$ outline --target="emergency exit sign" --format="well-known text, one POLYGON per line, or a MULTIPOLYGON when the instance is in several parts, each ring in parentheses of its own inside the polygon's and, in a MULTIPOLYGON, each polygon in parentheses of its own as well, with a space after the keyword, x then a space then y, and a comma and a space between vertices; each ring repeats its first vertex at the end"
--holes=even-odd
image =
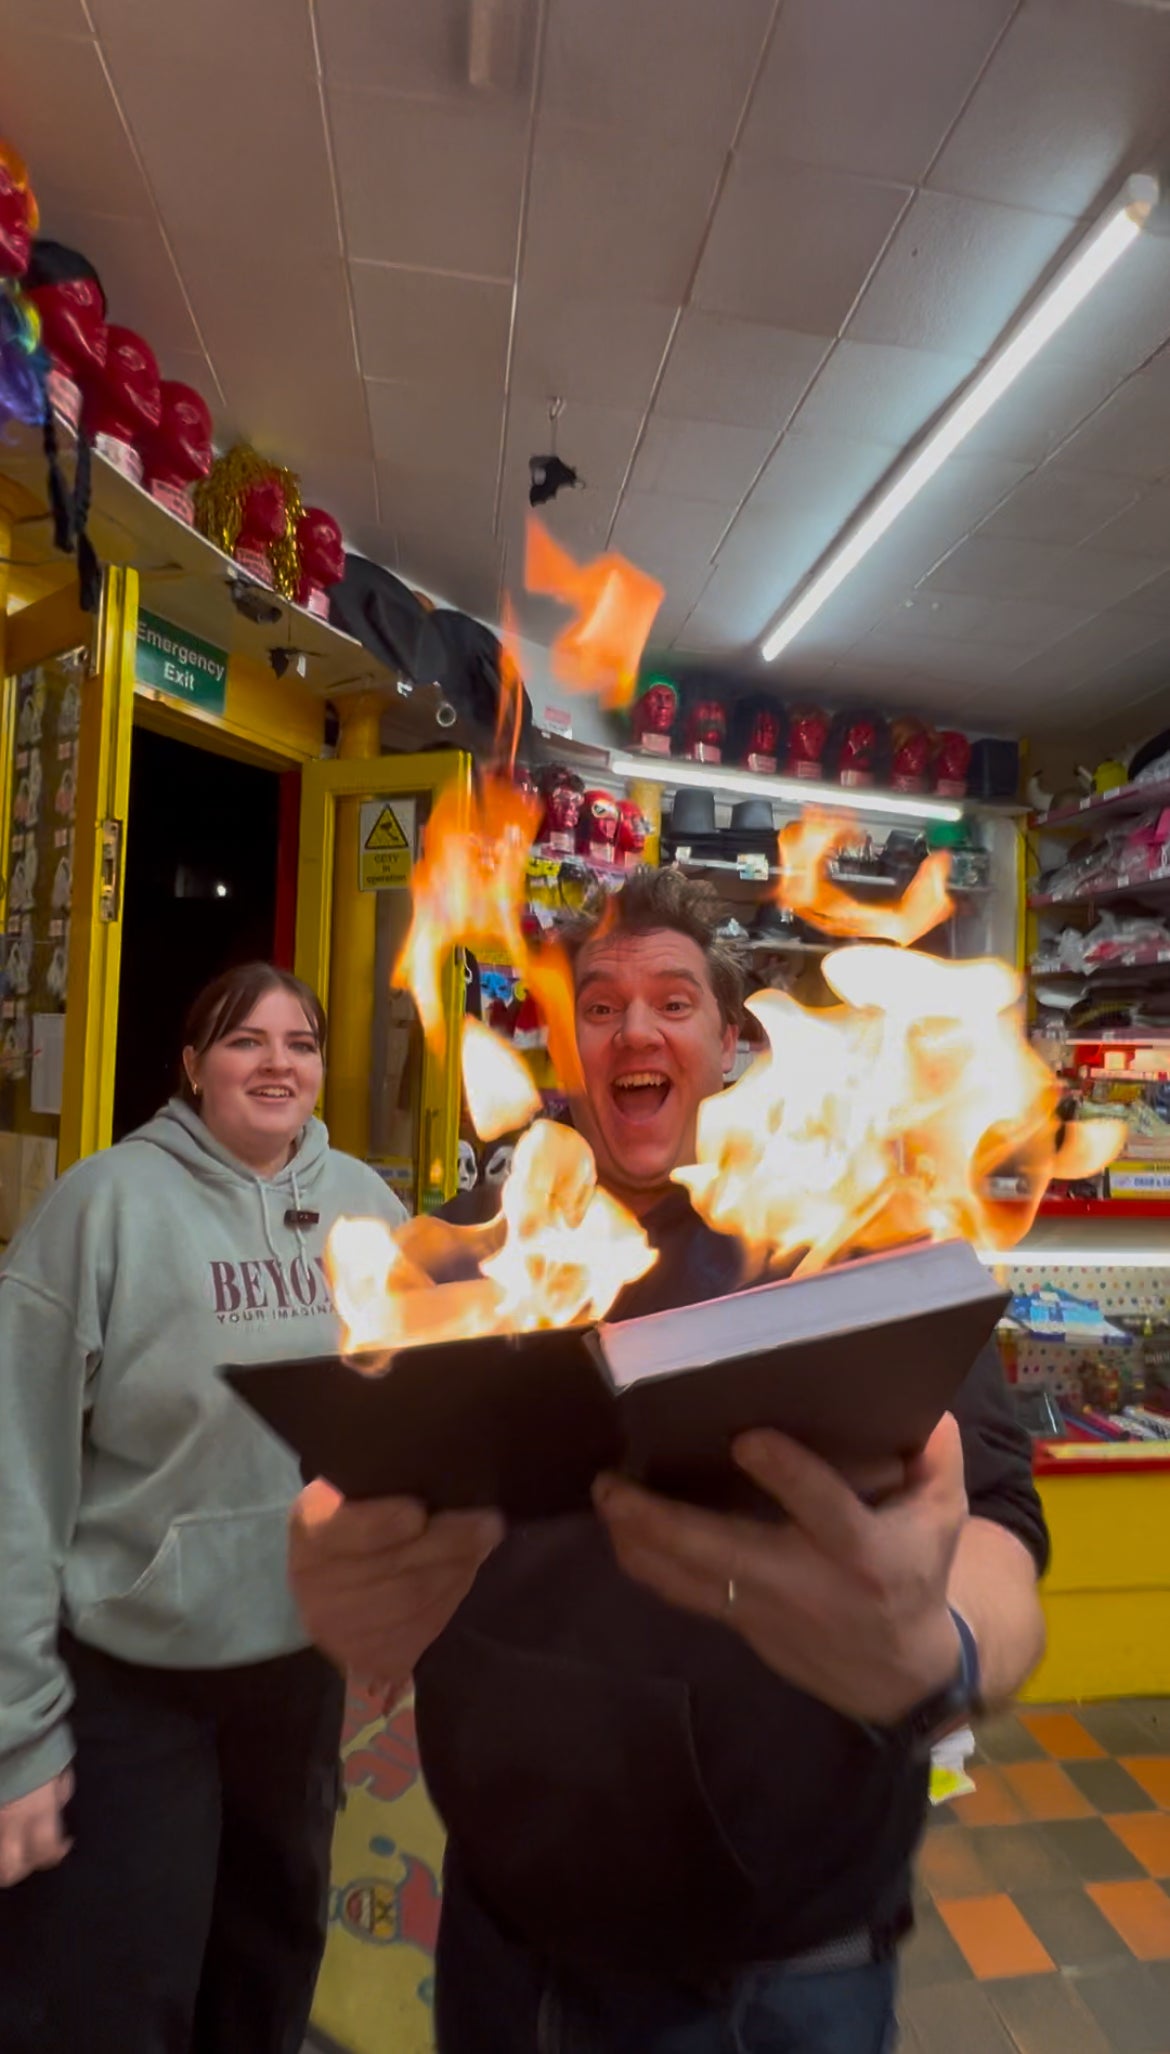
POLYGON ((207 714, 222 715, 226 705, 227 653, 148 612, 140 609, 138 617, 135 672, 136 683, 207 714))

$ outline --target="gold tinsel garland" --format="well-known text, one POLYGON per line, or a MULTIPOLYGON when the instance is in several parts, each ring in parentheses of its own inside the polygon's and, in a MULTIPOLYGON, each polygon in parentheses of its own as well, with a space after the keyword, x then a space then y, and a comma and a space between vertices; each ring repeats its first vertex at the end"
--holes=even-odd
POLYGON ((283 491, 286 510, 286 532, 266 548, 277 592, 289 599, 296 599, 300 577, 300 568, 297 527, 303 508, 297 474, 264 458, 249 445, 237 444, 215 462, 208 477, 196 485, 194 500, 196 526, 200 532, 228 555, 232 555, 241 530, 243 502, 251 486, 275 478, 283 491))

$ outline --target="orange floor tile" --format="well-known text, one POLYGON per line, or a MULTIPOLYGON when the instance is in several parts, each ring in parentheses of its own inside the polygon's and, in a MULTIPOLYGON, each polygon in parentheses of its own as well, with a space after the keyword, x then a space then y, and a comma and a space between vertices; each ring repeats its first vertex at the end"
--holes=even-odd
POLYGON ((1155 1880, 1088 1884, 1088 1894, 1121 1937, 1134 1956, 1143 1961, 1170 1960, 1170 1899, 1155 1880))
POLYGON ((1064 1712, 1021 1712, 1018 1720, 1048 1753, 1058 1760, 1083 1760, 1104 1758, 1106 1752, 1074 1715, 1064 1712))
POLYGON ((1170 1810, 1170 1757, 1160 1756, 1122 1757, 1122 1765, 1156 1803, 1164 1810, 1170 1810))
POLYGON ((1107 1823, 1121 1841, 1152 1876, 1161 1879, 1170 1879, 1170 1816, 1160 1813, 1130 1813, 1108 1817, 1107 1823))
MULTIPOLYGON (((978 1980, 990 1981, 1054 1972, 1055 1965, 1010 1897, 1003 1893, 990 1896, 938 1902, 937 1909, 978 1980)), ((1170 1899, 1162 1899, 1170 1916, 1170 1899)))
POLYGON ((1032 1761, 1005 1767, 1003 1774, 1011 1792, 1030 1819, 1042 1821, 1072 1820, 1094 1816, 1094 1808, 1055 1761, 1032 1761))
POLYGON ((1007 1785, 1000 1771, 980 1765, 971 1770, 976 1789, 972 1793, 955 1801, 953 1809, 961 1823, 968 1826, 991 1826, 1019 1824, 1024 1816, 1019 1803, 1007 1785))

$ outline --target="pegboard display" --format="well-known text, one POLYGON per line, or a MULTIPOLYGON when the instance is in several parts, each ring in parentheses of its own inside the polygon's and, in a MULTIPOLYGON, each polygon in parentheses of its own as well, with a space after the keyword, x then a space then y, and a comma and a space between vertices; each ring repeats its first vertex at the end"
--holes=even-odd
MULTIPOLYGON (((1170 1327, 1170 1258, 1165 1268, 1093 1266, 1089 1263, 997 1269, 1007 1288, 1021 1293, 1050 1287, 1063 1289, 1096 1304, 1107 1320, 1151 1322, 1158 1328, 1170 1327)), ((1014 1375, 1019 1384, 1046 1387, 1058 1398, 1078 1399, 1096 1382, 1102 1364, 1132 1381, 1141 1379, 1143 1351, 1140 1338, 1126 1348, 1097 1343, 1079 1347, 1067 1343, 1021 1335, 1014 1338, 1008 1353, 1014 1357, 1014 1375)))

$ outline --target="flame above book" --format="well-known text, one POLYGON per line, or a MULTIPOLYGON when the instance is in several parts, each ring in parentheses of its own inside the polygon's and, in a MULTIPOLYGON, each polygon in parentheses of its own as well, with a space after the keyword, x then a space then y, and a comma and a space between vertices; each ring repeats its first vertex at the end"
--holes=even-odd
MULTIPOLYGON (((1093 1176, 1120 1153, 1127 1132, 1122 1121, 1061 1122, 1059 1083, 1027 1040, 1019 975, 1001 960, 944 961, 911 948, 950 914, 946 856, 929 857, 897 901, 858 904, 831 875, 851 830, 834 816, 810 812, 780 834, 778 902, 837 937, 863 937, 827 955, 823 973, 837 1004, 817 1010, 775 991, 748 1001, 767 1045, 738 1082, 700 1107, 695 1162, 674 1172, 708 1225, 741 1241, 745 1280, 812 1272, 844 1259, 918 1240, 963 1239, 1006 1251, 1029 1230, 1050 1179, 1093 1176)), ((469 1228, 420 1217, 395 1230, 375 1220, 339 1220, 325 1254, 348 1352, 377 1367, 403 1346, 597 1321, 656 1258, 641 1224, 598 1183, 592 1150, 572 1128, 537 1117, 518 1141, 496 1220, 469 1228)), ((450 1054, 441 998, 441 969, 454 948, 497 949, 522 972, 548 1024, 550 1060, 567 1091, 581 1090, 569 955, 555 940, 531 936, 524 921, 526 863, 539 821, 539 805, 500 771, 483 777, 470 801, 451 791, 436 801, 412 879, 413 920, 392 981, 413 994, 429 1047, 443 1060, 450 1054)), ((467 1101, 482 1139, 513 1131, 540 1107, 526 1063, 511 1046, 471 1019, 464 1023, 461 1050, 467 1101)))

